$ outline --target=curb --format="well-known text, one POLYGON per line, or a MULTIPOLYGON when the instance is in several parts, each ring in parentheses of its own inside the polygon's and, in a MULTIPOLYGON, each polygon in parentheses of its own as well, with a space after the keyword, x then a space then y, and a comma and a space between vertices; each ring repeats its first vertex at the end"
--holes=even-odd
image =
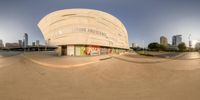
POLYGON ((101 58, 97 60, 95 60, 88 62, 77 64, 73 64, 69 65, 71 64, 67 65, 58 65, 52 64, 41 62, 37 60, 31 58, 25 57, 27 56, 22 55, 23 57, 32 62, 43 66, 57 68, 68 68, 75 67, 79 67, 91 64, 96 63, 97 63, 104 60, 111 59, 112 57, 101 58))

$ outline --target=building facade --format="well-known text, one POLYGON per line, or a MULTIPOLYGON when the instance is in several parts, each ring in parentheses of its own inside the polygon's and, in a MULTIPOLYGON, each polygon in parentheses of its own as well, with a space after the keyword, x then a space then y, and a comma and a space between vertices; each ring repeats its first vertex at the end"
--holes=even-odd
POLYGON ((167 48, 168 44, 168 41, 166 37, 162 36, 160 38, 160 44, 166 46, 167 48))
POLYGON ((96 55, 113 53, 117 53, 124 52, 129 49, 128 42, 128 34, 126 29, 124 25, 115 17, 107 13, 101 11, 88 9, 64 9, 66 10, 62 10, 51 13, 46 16, 40 21, 38 25, 43 34, 46 41, 46 44, 50 46, 58 46, 58 48, 57 52, 61 55, 77 56, 90 55, 96 55))
POLYGON ((174 35, 172 38, 172 45, 174 46, 178 46, 181 42, 182 44, 182 35, 174 35))
POLYGON ((17 43, 7 43, 6 42, 5 47, 9 49, 15 48, 19 48, 19 44, 17 43))

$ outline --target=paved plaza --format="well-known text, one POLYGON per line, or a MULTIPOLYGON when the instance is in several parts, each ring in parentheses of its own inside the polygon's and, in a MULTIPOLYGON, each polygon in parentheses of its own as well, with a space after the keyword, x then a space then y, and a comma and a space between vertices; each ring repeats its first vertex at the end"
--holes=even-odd
POLYGON ((198 52, 184 53, 168 58, 162 57, 161 58, 155 57, 148 57, 135 54, 111 55, 88 57, 57 57, 52 53, 36 52, 28 53, 11 52, 7 53, 1 53, 0 60, 0 100, 200 100, 200 77, 200 55, 198 52))

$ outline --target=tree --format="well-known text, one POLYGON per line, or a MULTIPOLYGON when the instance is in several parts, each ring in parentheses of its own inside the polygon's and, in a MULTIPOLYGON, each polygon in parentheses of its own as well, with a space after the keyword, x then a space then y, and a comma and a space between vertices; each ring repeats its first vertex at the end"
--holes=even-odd
POLYGON ((149 49, 152 50, 156 50, 156 51, 160 50, 160 44, 156 42, 152 42, 154 43, 150 43, 148 46, 149 49))
POLYGON ((167 46, 163 45, 160 44, 159 49, 160 50, 165 51, 167 48, 167 46))
POLYGON ((178 46, 179 50, 181 51, 185 51, 186 49, 187 48, 185 43, 180 43, 178 46))

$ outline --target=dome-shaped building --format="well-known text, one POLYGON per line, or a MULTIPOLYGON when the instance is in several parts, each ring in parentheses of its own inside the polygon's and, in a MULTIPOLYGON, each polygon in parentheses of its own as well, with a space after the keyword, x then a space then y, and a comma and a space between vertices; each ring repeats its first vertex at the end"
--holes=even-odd
POLYGON ((58 50, 61 55, 79 56, 86 55, 96 55, 112 53, 118 53, 123 52, 129 48, 128 43, 128 34, 126 29, 122 23, 115 17, 107 13, 101 11, 88 9, 64 9, 66 10, 61 10, 51 13, 46 16, 40 21, 38 25, 41 31, 42 32, 47 43, 52 46, 58 46, 58 50))

